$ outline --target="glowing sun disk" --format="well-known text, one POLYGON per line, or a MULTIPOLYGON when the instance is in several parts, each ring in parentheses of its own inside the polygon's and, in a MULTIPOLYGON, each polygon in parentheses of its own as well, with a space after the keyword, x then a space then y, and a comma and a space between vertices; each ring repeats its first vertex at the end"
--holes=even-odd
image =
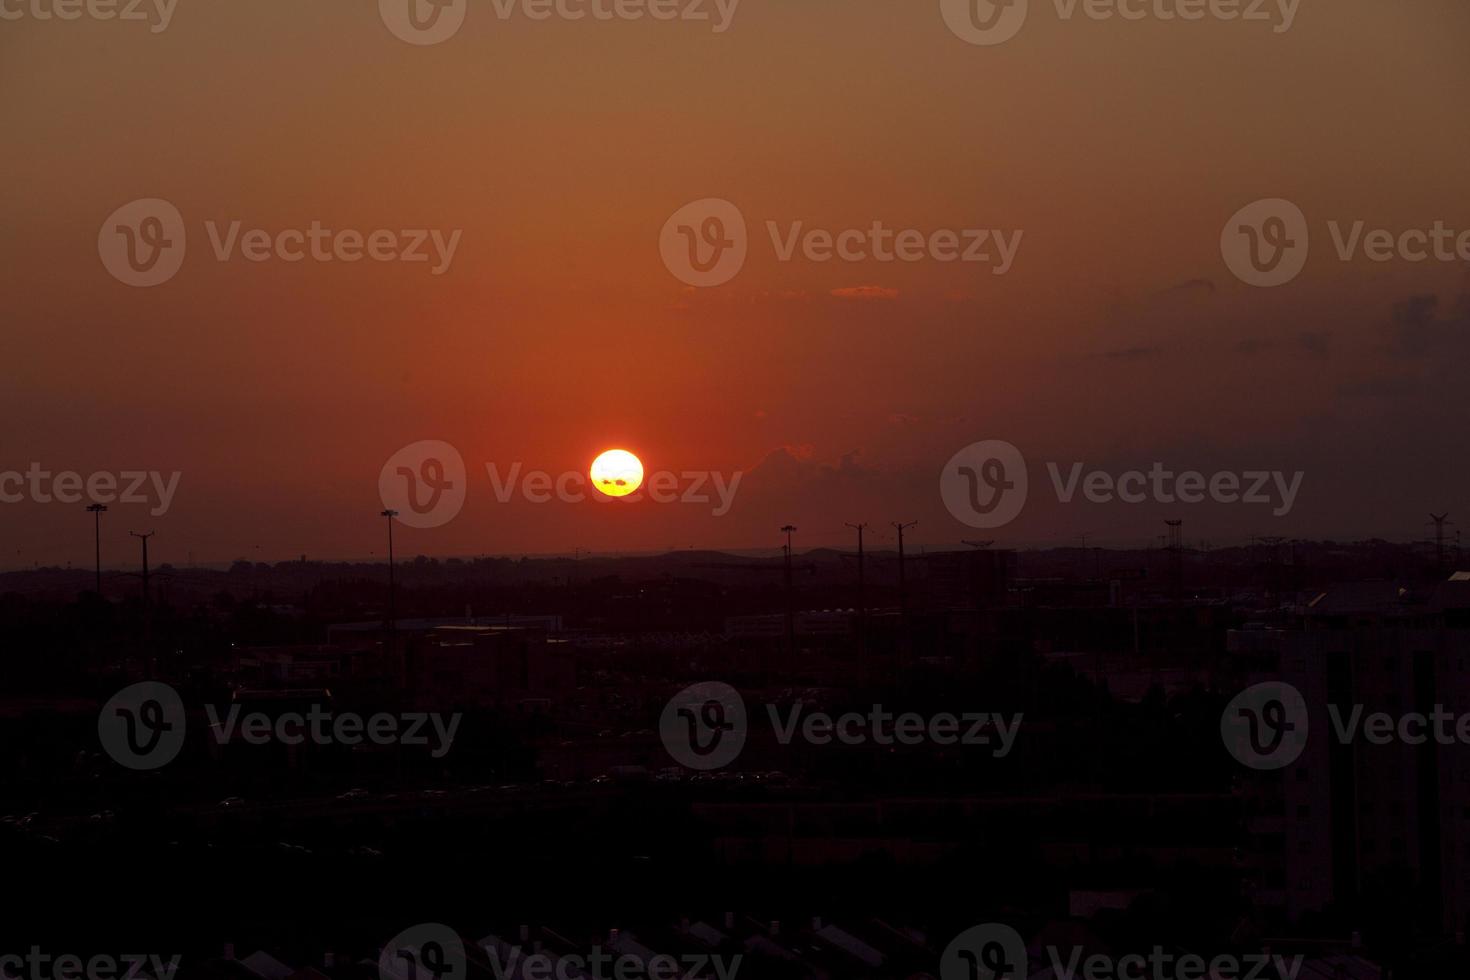
POLYGON ((600 492, 610 497, 621 497, 635 492, 643 483, 644 473, 641 461, 630 452, 620 449, 613 449, 602 453, 591 463, 590 474, 594 487, 600 492))

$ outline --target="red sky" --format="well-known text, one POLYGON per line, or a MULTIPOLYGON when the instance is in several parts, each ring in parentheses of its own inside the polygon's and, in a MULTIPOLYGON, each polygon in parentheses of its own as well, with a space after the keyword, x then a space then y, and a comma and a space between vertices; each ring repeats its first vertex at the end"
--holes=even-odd
MULTIPOLYGON (((1250 23, 1062 20, 1050 0, 1035 0, 1023 33, 1001 47, 973 47, 950 34, 934 2, 744 0, 725 33, 694 23, 501 20, 477 0, 455 38, 423 48, 398 41, 366 0, 179 2, 166 31, 113 21, 0 20, 0 132, 6 133, 0 245, 0 470, 180 471, 180 487, 167 515, 120 503, 108 516, 109 552, 123 556, 127 529, 157 528, 156 560, 363 556, 380 545, 378 472, 392 453, 420 439, 448 440, 469 464, 468 503, 447 526, 403 532, 404 553, 456 554, 775 545, 780 523, 798 523, 804 545, 847 542, 843 521, 920 519, 915 540, 936 547, 977 535, 947 514, 937 492, 940 465, 969 442, 1004 438, 1025 452, 1035 493, 1047 460, 1118 470, 1161 462, 1180 470, 1279 468, 1306 474, 1298 506, 1285 520, 1236 506, 1185 510, 1186 537, 1421 535, 1428 510, 1464 510, 1470 263, 1338 262, 1324 223, 1470 230, 1467 195, 1470 8, 1457 0, 1304 0, 1290 32, 1250 23), (649 468, 746 473, 730 514, 685 505, 499 504, 484 464, 561 472, 614 445, 636 450, 649 468), (778 262, 765 222, 837 229, 1021 228, 1024 244, 1006 276, 959 263, 778 262), (215 261, 203 223, 303 229, 316 220, 331 228, 460 230, 463 238, 443 276, 416 264, 215 261), (1256 289, 1235 280, 1219 254, 1221 226, 1240 206, 1268 196, 1291 199, 1308 215, 1314 238, 1306 273, 1281 289, 1256 289), (711 196, 735 202, 751 228, 750 260, 732 283, 691 291, 661 264, 658 232, 678 207, 711 196), (188 255, 174 280, 143 290, 113 280, 97 257, 98 228, 116 207, 149 196, 173 202, 188 226, 188 255)), ((995 537, 1006 543, 1149 542, 1166 514, 1154 508, 1039 501, 995 537)), ((90 561, 90 525, 79 505, 0 503, 0 567, 90 561)))

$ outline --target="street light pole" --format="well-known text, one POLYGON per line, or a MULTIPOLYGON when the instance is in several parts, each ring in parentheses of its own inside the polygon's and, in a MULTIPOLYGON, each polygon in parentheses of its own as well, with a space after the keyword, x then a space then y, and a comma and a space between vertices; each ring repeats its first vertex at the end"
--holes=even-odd
POLYGON ((87 511, 94 514, 94 539, 95 561, 95 591, 100 597, 102 593, 100 562, 100 514, 108 510, 106 505, 95 503, 87 506, 87 511))
POLYGON ((387 520, 388 544, 388 575, 389 585, 388 606, 389 646, 388 651, 390 655, 394 652, 396 645, 396 621, 393 534, 393 521, 400 513, 392 508, 383 510, 380 515, 387 520))
POLYGON ((792 534, 798 529, 792 525, 785 525, 780 529, 786 534, 785 557, 785 568, 784 572, 786 597, 786 627, 788 654, 794 655, 795 648, 794 606, 792 564, 792 534))
POLYGON ((143 653, 144 659, 145 678, 152 679, 152 608, 149 584, 148 540, 157 532, 151 531, 144 533, 129 531, 130 535, 140 539, 142 550, 142 569, 141 573, 143 609, 144 647, 143 653))

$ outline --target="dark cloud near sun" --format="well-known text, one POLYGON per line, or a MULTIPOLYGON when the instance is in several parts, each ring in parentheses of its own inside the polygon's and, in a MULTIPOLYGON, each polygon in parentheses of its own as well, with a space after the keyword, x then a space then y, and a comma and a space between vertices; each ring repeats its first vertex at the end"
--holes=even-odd
POLYGON ((864 285, 851 287, 839 287, 830 291, 830 295, 837 298, 864 301, 890 301, 898 299, 900 295, 899 290, 875 285, 864 285))

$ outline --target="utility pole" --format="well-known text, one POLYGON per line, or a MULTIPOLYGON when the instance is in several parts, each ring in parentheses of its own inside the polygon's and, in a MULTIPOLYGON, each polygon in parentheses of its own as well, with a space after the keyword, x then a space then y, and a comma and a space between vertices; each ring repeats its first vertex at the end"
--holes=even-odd
POLYGON ((897 671, 896 682, 903 685, 907 681, 912 639, 910 628, 906 579, 904 536, 906 529, 916 526, 917 521, 910 522, 889 522, 897 532, 900 603, 900 632, 896 665, 897 671))
POLYGON ((906 582, 904 535, 906 530, 915 526, 918 521, 905 522, 890 522, 897 532, 898 546, 898 557, 901 617, 907 625, 908 608, 906 582))
POLYGON ((388 548, 388 652, 390 656, 396 651, 396 614, 393 539, 393 522, 400 512, 391 508, 384 510, 379 514, 387 520, 388 548))
POLYGON ((141 576, 143 601, 144 643, 143 657, 144 661, 145 678, 152 679, 151 632, 152 612, 149 583, 148 540, 157 532, 151 531, 144 533, 129 531, 130 535, 140 539, 142 548, 142 569, 141 576))
POLYGON ((95 561, 95 590, 100 598, 102 594, 102 588, 100 564, 100 514, 108 510, 107 506, 99 503, 93 503, 87 507, 87 511, 94 514, 94 539, 95 561))
POLYGON ((795 630, 792 561, 793 561, 792 536, 797 529, 794 525, 785 525, 780 530, 786 534, 784 575, 786 596, 786 629, 788 652, 789 656, 795 654, 795 630))

